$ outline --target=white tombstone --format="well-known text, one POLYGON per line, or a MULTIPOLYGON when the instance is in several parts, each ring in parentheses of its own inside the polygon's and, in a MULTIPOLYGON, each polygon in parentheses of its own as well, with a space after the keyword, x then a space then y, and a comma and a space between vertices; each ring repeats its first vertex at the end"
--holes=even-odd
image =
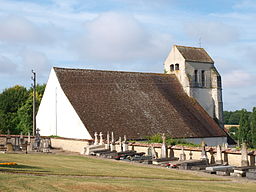
POLYGON ((122 148, 123 146, 123 151, 128 151, 128 144, 127 139, 125 134, 124 137, 123 145, 122 148))
POLYGON ((163 143, 162 141, 161 154, 161 158, 167 158, 167 154, 166 141, 166 137, 164 133, 163 133, 162 137, 163 143))
POLYGON ((96 131, 94 135, 95 136, 94 143, 94 145, 98 145, 98 135, 96 131))
POLYGON ((112 131, 111 133, 111 137, 112 135, 110 149, 111 151, 115 151, 116 150, 115 145, 114 133, 112 131))
POLYGON ((217 150, 216 157, 216 164, 223 164, 222 154, 222 150, 220 145, 217 145, 216 150, 217 150))
POLYGON ((122 139, 123 138, 119 137, 118 144, 118 148, 117 152, 122 152, 122 139))
POLYGON ((185 161, 186 159, 186 155, 184 151, 184 147, 182 146, 180 157, 179 161, 180 160, 181 161, 185 161))
POLYGON ((105 149, 110 149, 110 136, 108 131, 107 134, 107 143, 105 145, 105 149))
POLYGON ((208 163, 208 157, 207 156, 205 147, 206 145, 204 141, 203 140, 201 145, 202 145, 201 159, 202 160, 206 160, 208 163))
POLYGON ((104 144, 103 141, 103 135, 101 131, 99 135, 100 138, 99 145, 103 145, 104 144))

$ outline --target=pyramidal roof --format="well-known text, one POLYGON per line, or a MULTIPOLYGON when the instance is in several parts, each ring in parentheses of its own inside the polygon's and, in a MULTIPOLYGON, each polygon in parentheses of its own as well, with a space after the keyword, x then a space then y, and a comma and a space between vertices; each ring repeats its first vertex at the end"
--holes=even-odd
POLYGON ((214 62, 210 56, 208 54, 203 48, 191 47, 176 45, 175 45, 176 47, 182 55, 186 61, 194 62, 207 63, 211 63, 213 64, 214 62))
POLYGON ((126 72, 77 69, 54 68, 59 82, 64 92, 80 118, 91 135, 95 132, 102 132, 113 131, 117 137, 125 135, 130 139, 141 139, 159 133, 165 133, 174 138, 225 137, 226 134, 198 103, 184 92, 179 82, 174 75, 165 74, 126 72))

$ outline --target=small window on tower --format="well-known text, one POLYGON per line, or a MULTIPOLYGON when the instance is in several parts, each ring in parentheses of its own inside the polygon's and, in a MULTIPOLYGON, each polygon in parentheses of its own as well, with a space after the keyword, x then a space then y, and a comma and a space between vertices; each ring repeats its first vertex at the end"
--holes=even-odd
POLYGON ((174 64, 170 65, 170 71, 174 71, 174 65, 172 65, 174 64))
POLYGON ((202 87, 205 87, 205 71, 203 69, 201 72, 202 83, 202 87))
POLYGON ((175 65, 175 70, 179 70, 179 64, 177 62, 175 65))

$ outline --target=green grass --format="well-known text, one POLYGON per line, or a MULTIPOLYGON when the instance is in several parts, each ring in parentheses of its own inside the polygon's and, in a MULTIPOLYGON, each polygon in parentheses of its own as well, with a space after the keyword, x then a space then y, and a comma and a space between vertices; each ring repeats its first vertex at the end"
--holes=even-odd
POLYGON ((15 166, 0 166, 0 191, 141 191, 139 192, 148 191, 220 191, 254 191, 256 187, 256 183, 250 182, 245 183, 241 182, 234 182, 227 179, 225 180, 220 177, 207 176, 184 171, 148 167, 135 164, 91 158, 80 156, 45 154, 0 154, 0 161, 10 161, 19 163, 15 166))

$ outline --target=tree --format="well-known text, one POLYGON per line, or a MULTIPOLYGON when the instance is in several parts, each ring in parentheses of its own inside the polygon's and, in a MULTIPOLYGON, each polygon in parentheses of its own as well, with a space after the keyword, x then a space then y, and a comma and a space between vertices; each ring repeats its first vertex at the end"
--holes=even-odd
POLYGON ((254 148, 256 148, 256 107, 254 107, 252 112, 250 116, 250 123, 251 139, 251 146, 254 148))
MULTIPOLYGON (((21 132, 25 133, 31 132, 32 128, 32 109, 33 93, 33 89, 28 90, 24 87, 17 85, 16 86, 6 89, 1 93, 0 94, 0 133, 5 134, 6 134, 8 129, 10 130, 10 133, 14 134, 18 134, 21 132)), ((39 105, 45 88, 45 84, 43 85, 37 85, 36 93, 37 97, 36 104, 36 112, 37 110, 39 105)))
POLYGON ((231 111, 223 111, 223 114, 224 124, 229 124, 229 120, 232 113, 231 111))
POLYGON ((17 126, 18 122, 17 113, 18 109, 25 103, 28 97, 28 93, 26 88, 22 86, 16 85, 16 86, 6 89, 0 94, 0 101, 1 119, 2 123, 0 125, 0 132, 6 134, 9 129, 11 133, 16 134, 17 132, 17 126))
POLYGON ((250 143, 250 138, 251 132, 250 134, 249 118, 249 112, 248 114, 247 110, 243 109, 241 111, 241 115, 239 123, 240 127, 239 128, 239 142, 242 143, 244 142, 248 144, 250 143))
MULTIPOLYGON (((19 121, 18 125, 17 125, 19 130, 25 134, 28 134, 28 132, 32 133, 33 115, 33 90, 32 87, 29 91, 29 96, 27 100, 23 106, 19 108, 18 112, 17 113, 17 117, 19 121)), ((42 85, 37 85, 36 92, 36 112, 37 112, 43 95, 45 88, 46 85, 44 84, 42 85)))

